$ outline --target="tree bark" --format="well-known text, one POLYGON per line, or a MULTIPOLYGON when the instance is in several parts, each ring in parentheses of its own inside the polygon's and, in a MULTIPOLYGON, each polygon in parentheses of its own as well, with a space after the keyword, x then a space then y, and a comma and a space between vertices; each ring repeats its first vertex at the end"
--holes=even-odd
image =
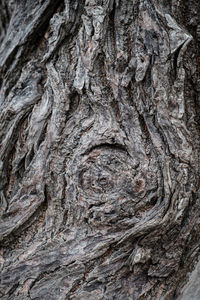
POLYGON ((1 0, 0 5, 0 69, 1 87, 0 110, 0 176, 1 222, 0 228, 1 252, 1 299, 18 300, 35 299, 92 299, 177 299, 190 273, 197 262, 199 251, 200 213, 199 190, 199 118, 200 30, 198 1, 118 0, 36 0, 11 1, 1 0))

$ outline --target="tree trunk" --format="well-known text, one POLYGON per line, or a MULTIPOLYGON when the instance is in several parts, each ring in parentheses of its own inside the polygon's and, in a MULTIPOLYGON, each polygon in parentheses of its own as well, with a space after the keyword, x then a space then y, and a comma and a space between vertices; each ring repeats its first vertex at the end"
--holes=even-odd
POLYGON ((82 300, 119 299, 177 299, 198 258, 199 250, 200 215, 199 188, 199 99, 200 83, 197 78, 200 71, 199 42, 200 38, 198 1, 134 0, 36 0, 11 1, 1 0, 0 5, 0 66, 1 88, 0 111, 0 181, 1 215, 0 235, 1 243, 1 299, 17 300, 34 299, 62 300, 67 299, 82 300))

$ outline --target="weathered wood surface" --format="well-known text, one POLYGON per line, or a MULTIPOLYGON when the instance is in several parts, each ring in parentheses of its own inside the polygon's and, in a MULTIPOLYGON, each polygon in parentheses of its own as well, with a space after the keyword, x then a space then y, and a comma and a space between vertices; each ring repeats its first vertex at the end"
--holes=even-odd
POLYGON ((92 299, 176 299, 196 261, 199 250, 200 215, 199 188, 199 99, 200 84, 198 77, 200 71, 199 44, 200 39, 198 1, 118 0, 77 0, 11 1, 1 0, 0 5, 0 69, 1 87, 0 110, 0 179, 1 213, 0 235, 1 243, 1 281, 0 296, 2 300, 49 299, 92 299))

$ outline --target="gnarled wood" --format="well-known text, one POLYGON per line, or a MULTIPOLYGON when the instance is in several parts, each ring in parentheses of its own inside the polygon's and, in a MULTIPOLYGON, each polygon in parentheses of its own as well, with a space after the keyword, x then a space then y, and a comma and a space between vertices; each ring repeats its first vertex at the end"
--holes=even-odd
POLYGON ((10 1, 3 0, 0 5, 0 29, 2 34, 0 52, 1 88, 0 111, 0 180, 1 214, 0 236, 1 244, 1 298, 11 300, 44 299, 176 299, 197 259, 199 250, 199 124, 199 89, 198 75, 200 70, 199 57, 199 19, 197 2, 144 0, 121 0, 10 1))

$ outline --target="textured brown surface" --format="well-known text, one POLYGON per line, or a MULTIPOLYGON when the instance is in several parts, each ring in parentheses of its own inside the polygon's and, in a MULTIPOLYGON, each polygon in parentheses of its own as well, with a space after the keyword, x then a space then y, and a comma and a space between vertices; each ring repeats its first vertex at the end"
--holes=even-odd
POLYGON ((1 247, 0 254, 1 272, 0 297, 4 300, 46 299, 51 300, 77 299, 86 300, 115 299, 119 300, 134 299, 176 299, 183 287, 198 258, 200 225, 199 180, 199 133, 200 51, 199 7, 197 1, 119 0, 86 0, 4 1, 0 1, 0 77, 1 81, 0 116, 0 180, 1 214, 0 233, 1 247))

